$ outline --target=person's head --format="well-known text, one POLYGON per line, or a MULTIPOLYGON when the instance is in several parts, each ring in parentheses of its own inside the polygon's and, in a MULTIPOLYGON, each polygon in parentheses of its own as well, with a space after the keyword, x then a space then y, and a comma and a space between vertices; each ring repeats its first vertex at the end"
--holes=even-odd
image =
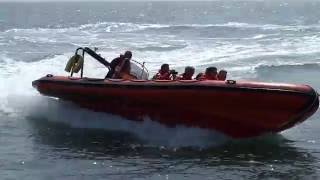
POLYGON ((192 75, 193 76, 195 72, 195 68, 190 66, 186 66, 188 67, 185 67, 184 76, 188 78, 192 79, 192 75))
POLYGON ((126 51, 124 55, 125 60, 126 59, 129 59, 129 61, 132 57, 132 52, 130 51, 126 51))
POLYGON ((219 80, 225 81, 227 76, 227 71, 225 70, 220 70, 217 76, 218 77, 218 81, 219 80))
POLYGON ((162 64, 161 67, 160 71, 162 72, 160 73, 168 73, 170 71, 169 64, 162 64))
POLYGON ((205 75, 207 79, 211 80, 215 80, 217 77, 217 68, 215 67, 208 67, 207 69, 206 67, 205 75))

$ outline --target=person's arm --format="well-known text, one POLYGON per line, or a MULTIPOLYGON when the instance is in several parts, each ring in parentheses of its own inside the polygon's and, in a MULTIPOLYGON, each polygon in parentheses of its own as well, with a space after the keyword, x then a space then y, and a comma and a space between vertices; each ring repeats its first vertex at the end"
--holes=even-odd
POLYGON ((171 80, 172 78, 170 73, 168 72, 169 73, 165 73, 161 75, 160 73, 160 78, 158 79, 165 80, 171 80))
POLYGON ((122 74, 125 74, 130 75, 130 70, 128 73, 128 69, 130 69, 130 64, 129 60, 124 59, 120 59, 118 64, 116 65, 114 74, 113 76, 118 78, 122 76, 122 74))
POLYGON ((156 73, 152 78, 152 80, 159 80, 160 74, 161 73, 156 73))
POLYGON ((124 65, 121 71, 124 73, 129 74, 130 74, 131 70, 131 65, 130 61, 125 59, 124 65))
POLYGON ((114 59, 113 59, 110 64, 110 68, 113 69, 119 64, 120 58, 118 57, 114 59))
POLYGON ((105 78, 112 78, 115 72, 115 68, 119 62, 119 58, 120 59, 118 56, 117 58, 113 59, 110 64, 110 68, 108 73, 107 74, 105 78))
POLYGON ((183 80, 183 74, 179 74, 181 75, 176 76, 173 80, 183 80))

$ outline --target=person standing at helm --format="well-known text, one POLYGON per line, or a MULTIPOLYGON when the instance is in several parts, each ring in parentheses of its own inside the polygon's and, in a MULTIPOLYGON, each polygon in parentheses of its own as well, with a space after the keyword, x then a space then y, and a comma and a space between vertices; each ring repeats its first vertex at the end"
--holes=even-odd
POLYGON ((107 75, 106 74, 106 78, 113 78, 117 79, 122 78, 122 75, 130 75, 130 69, 131 69, 130 65, 130 61, 132 57, 132 52, 130 51, 126 51, 124 55, 120 55, 120 56, 112 60, 110 64, 110 69, 107 75))

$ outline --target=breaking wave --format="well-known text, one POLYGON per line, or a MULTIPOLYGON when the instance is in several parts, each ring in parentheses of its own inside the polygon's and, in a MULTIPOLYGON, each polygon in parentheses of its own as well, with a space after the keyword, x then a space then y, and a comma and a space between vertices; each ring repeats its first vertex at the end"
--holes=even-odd
POLYGON ((20 29, 16 28, 4 30, 3 33, 18 32, 22 31, 25 32, 39 31, 42 32, 49 32, 53 31, 57 32, 61 32, 79 31, 95 33, 102 32, 131 32, 153 30, 184 30, 193 29, 197 30, 201 29, 218 28, 228 28, 249 29, 272 30, 298 31, 318 31, 320 28, 320 24, 306 25, 288 25, 266 24, 252 24, 237 22, 231 22, 219 24, 155 24, 133 23, 109 22, 99 22, 95 23, 84 24, 79 26, 67 27, 63 27, 59 25, 48 28, 39 27, 35 28, 20 29))
POLYGON ((284 71, 293 70, 310 70, 319 71, 320 73, 320 62, 318 63, 299 63, 291 64, 273 65, 261 65, 255 68, 257 71, 264 70, 284 71))

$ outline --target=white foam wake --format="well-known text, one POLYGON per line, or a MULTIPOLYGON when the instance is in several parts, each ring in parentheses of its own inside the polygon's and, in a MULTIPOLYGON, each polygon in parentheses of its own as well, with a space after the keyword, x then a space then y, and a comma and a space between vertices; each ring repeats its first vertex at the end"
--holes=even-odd
POLYGON ((55 123, 62 123, 73 128, 80 128, 101 129, 115 131, 121 131, 133 133, 133 134, 146 142, 147 144, 159 146, 176 147, 183 147, 190 146, 206 148, 207 147, 220 145, 229 139, 225 136, 217 132, 196 128, 186 127, 182 125, 174 128, 170 128, 151 120, 147 118, 142 122, 137 122, 122 118, 118 116, 105 113, 94 112, 89 110, 80 108, 73 104, 68 102, 64 102, 56 99, 37 96, 26 96, 28 97, 20 96, 9 97, 9 102, 8 106, 14 108, 9 112, 13 115, 23 116, 29 118, 34 118, 55 123))

